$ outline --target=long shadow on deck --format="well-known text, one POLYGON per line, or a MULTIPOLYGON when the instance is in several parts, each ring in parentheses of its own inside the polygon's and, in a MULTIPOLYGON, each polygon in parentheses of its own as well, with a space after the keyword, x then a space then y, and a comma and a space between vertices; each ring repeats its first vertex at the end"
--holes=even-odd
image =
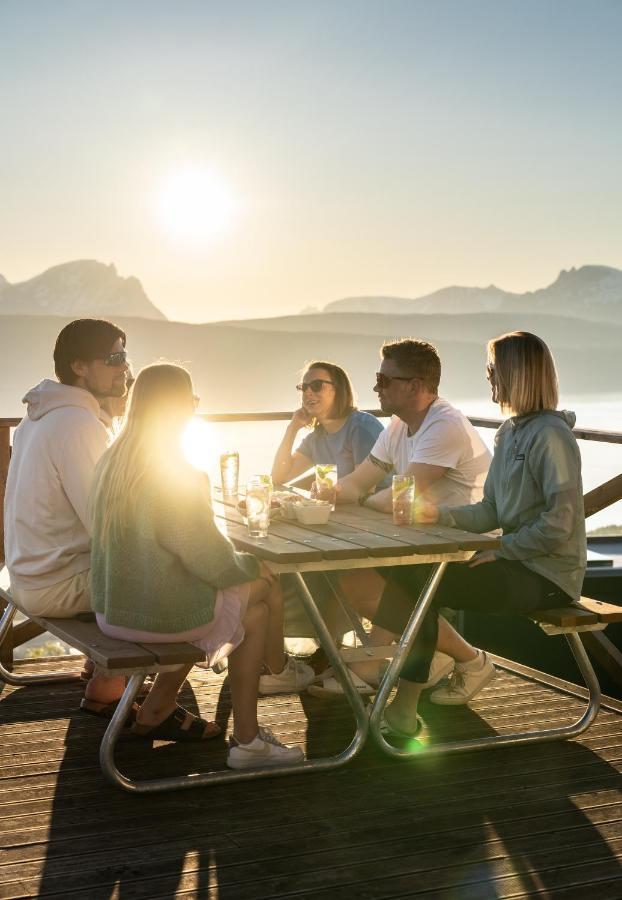
MULTIPOLYGON (((51 759, 44 769, 56 783, 38 793, 52 798, 49 822, 37 817, 31 852, 26 854, 20 886, 41 897, 98 898, 174 897, 180 891, 198 898, 314 897, 335 900, 416 896, 466 900, 539 892, 545 898, 584 881, 622 883, 615 847, 619 846, 619 805, 614 811, 614 796, 620 784, 619 771, 590 749, 568 742, 403 763, 390 761, 371 745, 349 766, 323 774, 273 779, 158 795, 132 796, 105 784, 99 770, 97 753, 102 724, 77 712, 69 717, 60 764, 51 759)), ((118 749, 124 767, 144 777, 190 771, 224 763, 224 741, 216 740, 205 746, 168 744, 154 747, 129 739, 118 749)), ((304 697, 309 755, 328 755, 343 749, 353 731, 348 708, 304 697)), ((29 702, 50 706, 45 716, 50 735, 79 703, 79 688, 19 688, 0 702, 2 722, 23 722, 29 702)), ((470 731, 490 728, 470 710, 462 709, 453 724, 470 731)), ((218 697, 218 717, 224 724, 230 712, 226 686, 218 697)), ((196 694, 187 687, 182 702, 196 710, 196 694)), ((204 715, 215 709, 211 698, 199 697, 204 715)), ((446 730, 441 719, 430 722, 432 733, 446 730)))

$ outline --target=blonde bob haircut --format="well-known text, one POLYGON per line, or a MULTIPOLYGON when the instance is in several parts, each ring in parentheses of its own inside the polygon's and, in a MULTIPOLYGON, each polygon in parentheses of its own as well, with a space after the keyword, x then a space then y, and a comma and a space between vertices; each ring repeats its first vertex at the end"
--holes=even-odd
POLYGON ((488 344, 488 369, 493 378, 497 401, 502 409, 515 415, 522 415, 543 410, 556 410, 559 397, 558 380, 554 359, 547 345, 542 339, 531 333, 522 331, 514 331, 492 339, 488 344))
POLYGON ((94 517, 96 507, 99 517, 99 537, 102 544, 109 538, 118 538, 126 527, 132 524, 136 497, 146 479, 150 477, 169 482, 172 478, 181 477, 180 471, 185 469, 180 442, 182 432, 193 411, 193 385, 188 371, 181 366, 169 363, 155 363, 141 370, 131 388, 128 406, 120 433, 114 442, 105 452, 96 467, 90 502, 90 515, 94 517))

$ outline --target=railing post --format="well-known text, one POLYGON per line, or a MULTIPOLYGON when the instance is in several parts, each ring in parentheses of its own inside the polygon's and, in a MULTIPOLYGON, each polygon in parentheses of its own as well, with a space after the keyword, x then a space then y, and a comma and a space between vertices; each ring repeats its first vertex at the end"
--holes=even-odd
MULTIPOLYGON (((4 564, 4 501, 10 454, 10 427, 3 424, 0 428, 0 569, 4 564)), ((12 631, 10 631, 0 647, 0 657, 6 669, 11 670, 13 665, 13 650, 12 631)), ((0 614, 4 609, 4 603, 0 597, 0 614)))
POLYGON ((10 457, 10 428, 3 424, 0 428, 0 568, 4 563, 4 528, 3 519, 5 491, 10 457))

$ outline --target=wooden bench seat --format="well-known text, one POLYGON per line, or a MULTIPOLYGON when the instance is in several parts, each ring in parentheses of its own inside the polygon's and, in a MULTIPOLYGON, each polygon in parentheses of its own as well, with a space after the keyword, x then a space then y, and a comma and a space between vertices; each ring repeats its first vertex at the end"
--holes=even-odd
POLYGON ((581 596, 580 600, 565 607, 534 611, 528 615, 536 623, 548 634, 557 634, 575 632, 603 630, 609 623, 622 621, 622 607, 601 601, 581 596))

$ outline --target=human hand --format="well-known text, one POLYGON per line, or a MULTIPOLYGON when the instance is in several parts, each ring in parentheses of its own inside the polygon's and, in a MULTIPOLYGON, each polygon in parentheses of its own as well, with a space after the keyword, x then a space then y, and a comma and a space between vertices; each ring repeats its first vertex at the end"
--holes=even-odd
POLYGON ((439 517, 439 512, 438 507, 431 503, 420 498, 416 497, 415 500, 415 505, 414 518, 416 523, 421 524, 432 524, 437 522, 439 517))
POLYGON ((311 423, 314 417, 302 406, 294 412, 290 423, 298 430, 304 427, 308 427, 311 423))
POLYGON ((468 567, 472 568, 483 564, 493 562, 497 560, 495 552, 491 550, 480 551, 474 555, 468 563, 468 567))
POLYGON ((260 576, 266 579, 270 584, 278 580, 278 576, 274 573, 266 562, 262 560, 259 561, 260 569, 260 576))

